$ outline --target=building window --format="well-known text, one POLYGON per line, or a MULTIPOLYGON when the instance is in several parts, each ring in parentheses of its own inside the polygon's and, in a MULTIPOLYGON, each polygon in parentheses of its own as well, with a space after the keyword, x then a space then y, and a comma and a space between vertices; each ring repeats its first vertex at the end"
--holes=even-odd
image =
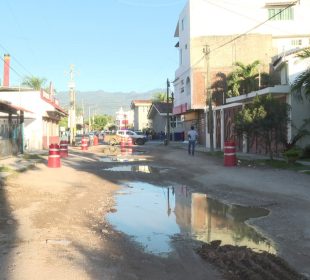
POLYGON ((294 11, 292 7, 285 9, 285 7, 277 7, 273 8, 268 8, 268 15, 270 20, 277 20, 275 21, 282 20, 294 20, 294 11))
POLYGON ((179 52, 179 57, 180 65, 184 64, 183 63, 182 57, 183 57, 182 53, 182 49, 180 47, 179 52))
POLYGON ((181 86, 180 87, 180 92, 183 93, 184 91, 184 82, 183 78, 180 82, 181 86))
POLYGON ((187 44, 185 44, 185 49, 187 49, 187 44))
POLYGON ((302 44, 302 40, 300 39, 295 39, 291 41, 291 45, 296 46, 301 46, 302 44))

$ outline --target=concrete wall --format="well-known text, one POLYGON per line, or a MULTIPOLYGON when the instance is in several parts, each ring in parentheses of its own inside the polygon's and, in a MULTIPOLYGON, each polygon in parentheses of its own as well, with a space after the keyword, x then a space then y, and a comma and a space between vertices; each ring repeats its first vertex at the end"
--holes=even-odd
POLYGON ((155 114, 153 119, 152 120, 152 127, 156 133, 160 133, 161 131, 165 132, 166 130, 166 126, 167 120, 166 116, 162 116, 158 114, 155 114))
POLYGON ((151 106, 151 104, 135 104, 134 109, 133 107, 134 117, 134 130, 141 130, 145 129, 149 127, 149 122, 147 116, 149 110, 151 106))
MULTIPOLYGON (((12 91, 8 92, 0 92, 0 99, 8 101, 17 106, 23 107, 33 113, 25 112, 24 133, 24 143, 26 147, 25 149, 30 151, 43 149, 43 136, 47 136, 47 128, 44 129, 43 118, 46 114, 46 111, 54 111, 54 107, 50 104, 41 99, 40 91, 12 91)), ((58 127, 53 130, 54 135, 48 135, 51 136, 59 136, 58 127)))
MULTIPOLYGON (((206 70, 206 66, 203 58, 203 48, 207 43, 211 46, 211 50, 219 47, 254 27, 268 19, 268 6, 266 0, 230 0, 232 1, 220 0, 215 3, 203 0, 189 0, 180 14, 178 22, 179 53, 182 53, 182 58, 175 74, 176 81, 174 85, 175 101, 175 107, 187 103, 189 107, 196 109, 202 107, 200 99, 202 90, 201 85, 194 86, 195 80, 197 81, 198 75, 202 76, 206 70), (186 81, 190 81, 192 87, 186 91, 186 81)), ((231 67, 234 62, 240 61, 246 64, 250 63, 259 58, 263 63, 263 70, 269 70, 268 66, 272 56, 275 54, 298 47, 310 46, 310 32, 308 27, 310 24, 310 18, 307 11, 310 11, 310 1, 306 0, 301 0, 293 7, 294 13, 294 20, 271 20, 257 28, 253 29, 247 36, 243 36, 224 47, 212 52, 210 64, 212 68, 231 67)), ((283 1, 276 0, 271 2, 279 2, 280 7, 283 1)), ((201 83, 201 77, 198 82, 201 83)))

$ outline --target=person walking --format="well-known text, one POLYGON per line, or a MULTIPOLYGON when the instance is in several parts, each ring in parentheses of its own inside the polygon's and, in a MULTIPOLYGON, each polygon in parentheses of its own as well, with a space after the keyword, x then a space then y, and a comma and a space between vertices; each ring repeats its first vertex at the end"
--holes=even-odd
POLYGON ((198 134, 195 129, 194 126, 191 126, 191 130, 188 131, 188 154, 194 156, 196 142, 198 137, 198 134))

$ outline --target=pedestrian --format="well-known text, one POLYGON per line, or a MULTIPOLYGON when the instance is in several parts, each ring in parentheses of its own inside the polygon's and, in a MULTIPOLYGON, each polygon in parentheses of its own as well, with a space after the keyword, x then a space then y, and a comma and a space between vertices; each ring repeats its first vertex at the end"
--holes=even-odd
POLYGON ((188 154, 194 156, 195 147, 198 136, 198 134, 195 129, 194 126, 191 126, 191 130, 189 131, 188 132, 188 154))

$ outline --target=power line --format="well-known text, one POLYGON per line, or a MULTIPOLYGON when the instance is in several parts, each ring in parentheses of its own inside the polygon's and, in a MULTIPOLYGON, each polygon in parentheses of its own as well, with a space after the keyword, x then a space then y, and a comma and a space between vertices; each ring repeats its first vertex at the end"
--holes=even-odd
MULTIPOLYGON (((209 54, 210 53, 223 47, 246 35, 252 31, 263 25, 283 12, 289 8, 295 5, 300 0, 296 0, 287 5, 286 7, 282 9, 277 13, 270 17, 266 20, 256 25, 250 29, 243 33, 237 36, 221 45, 212 50, 209 51, 209 54)), ((178 75, 180 77, 191 69, 203 60, 205 56, 205 54, 192 65, 178 75)), ((206 1, 207 3, 207 0, 203 0, 206 1)))
MULTIPOLYGON (((253 21, 259 22, 258 20, 251 17, 243 14, 236 11, 220 5, 209 0, 203 0, 203 1, 227 11, 232 13, 234 14, 253 21)), ((288 34, 291 34, 287 32, 287 31, 277 27, 273 27, 273 28, 281 31, 288 34)), ((232 5, 232 3, 226 1, 226 3, 228 3, 232 5)), ((214 45, 208 45, 211 47, 214 45)), ((295 1, 295 3, 297 2, 299 1, 295 1)), ((223 41, 225 41, 224 39, 223 41)))
MULTIPOLYGON (((28 70, 26 68, 22 63, 18 61, 16 57, 10 54, 10 57, 14 59, 14 61, 16 61, 18 65, 22 67, 25 71, 26 72, 31 76, 33 76, 33 74, 28 70)), ((9 52, 0 42, 0 46, 6 53, 10 53, 9 52)))
POLYGON ((246 35, 252 31, 263 25, 283 12, 289 8, 295 5, 298 1, 299 0, 295 1, 294 1, 286 7, 282 9, 277 13, 270 17, 266 20, 253 27, 247 31, 237 36, 223 44, 216 48, 212 50, 210 50, 210 52, 214 51, 225 46, 238 39, 246 35))
MULTIPOLYGON (((22 79, 24 78, 10 65, 9 64, 9 68, 14 72, 22 79)), ((5 62, 4 58, 0 56, 1 60, 5 63, 5 62)))

